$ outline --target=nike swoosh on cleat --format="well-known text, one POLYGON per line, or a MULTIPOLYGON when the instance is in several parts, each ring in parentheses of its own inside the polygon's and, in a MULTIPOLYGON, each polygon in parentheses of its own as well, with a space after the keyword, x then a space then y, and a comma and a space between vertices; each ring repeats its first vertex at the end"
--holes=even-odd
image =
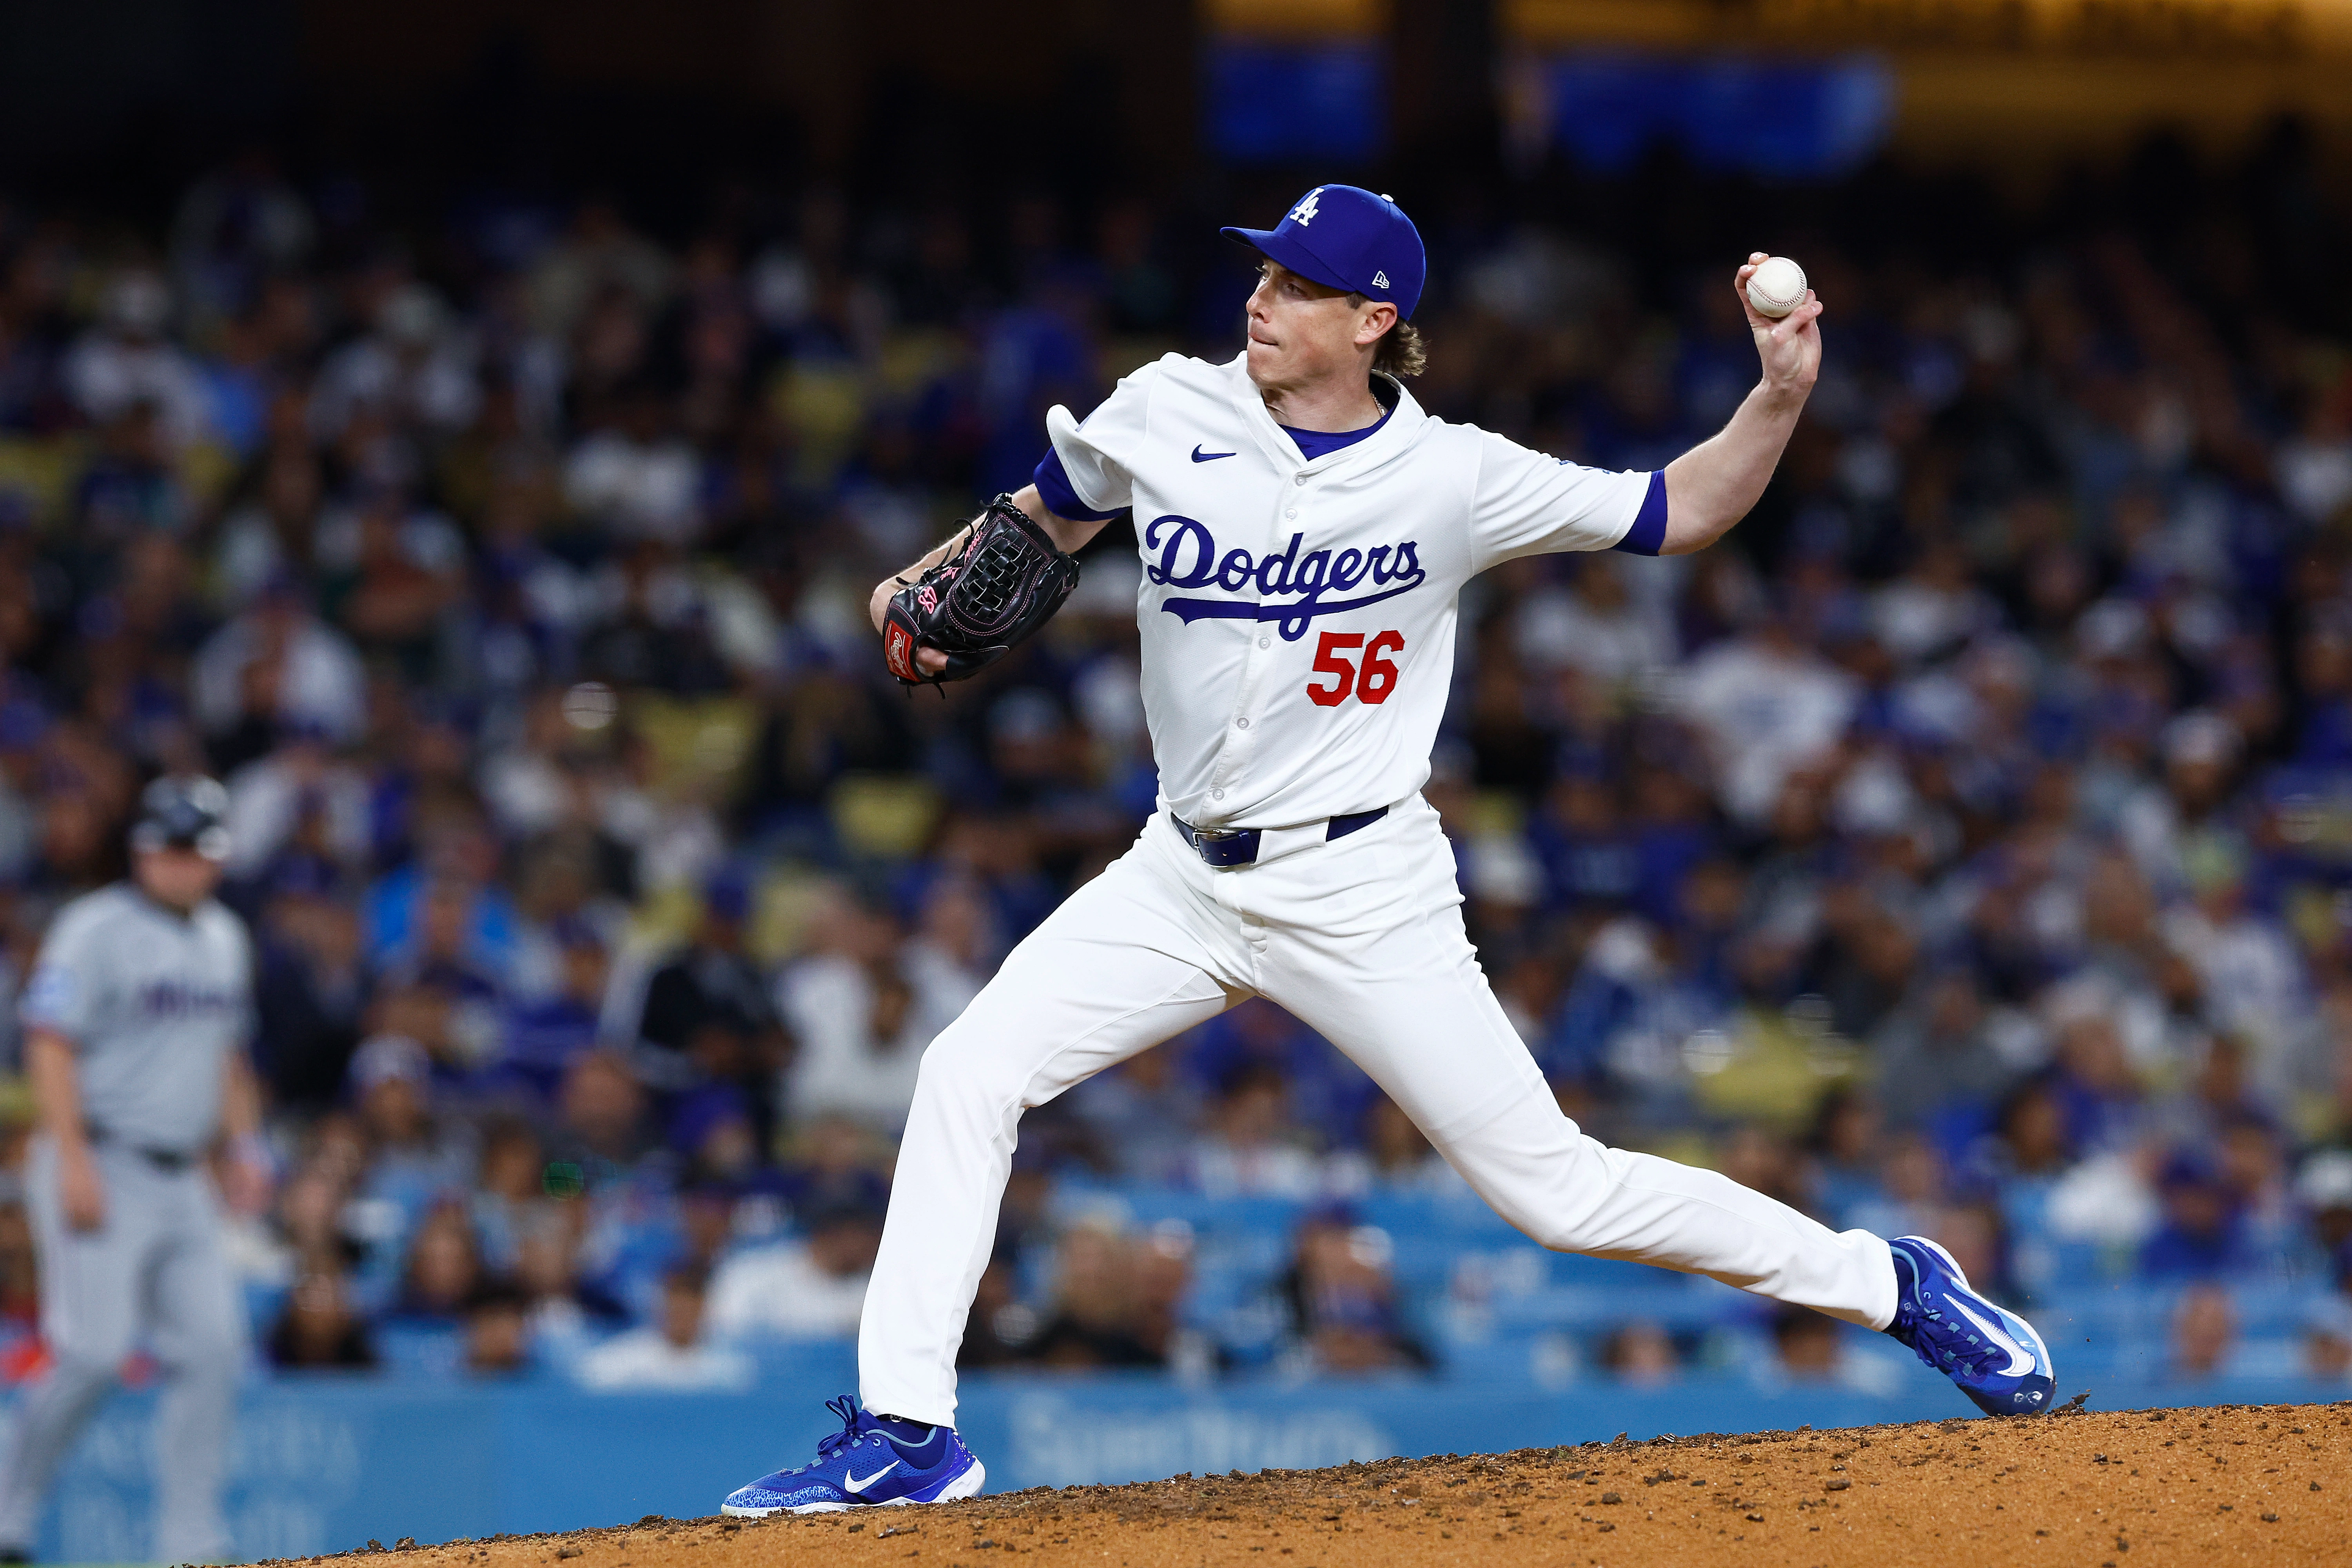
POLYGON ((1201 445, 1197 444, 1192 453, 1192 460, 1196 464, 1237 455, 1234 452, 1204 453, 1201 445))
POLYGON ((1993 1344, 2005 1351, 2011 1358, 2011 1364, 2001 1369, 1996 1375, 2017 1376, 2032 1372, 2037 1364, 2034 1357, 2001 1328, 1985 1319, 1959 1301, 1952 1300, 1952 1307, 1983 1332, 1993 1344))
POLYGON ((902 1461, 895 1460, 863 1479, 845 1470, 843 1483, 844 1489, 853 1494, 860 1494, 868 1487, 899 1465, 902 1461))

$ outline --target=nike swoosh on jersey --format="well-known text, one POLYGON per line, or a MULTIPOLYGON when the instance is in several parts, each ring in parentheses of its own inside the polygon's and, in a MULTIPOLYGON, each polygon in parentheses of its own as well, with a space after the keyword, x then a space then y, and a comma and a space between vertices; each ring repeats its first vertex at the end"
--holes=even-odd
POLYGON ((1992 1343, 2006 1352, 2011 1358, 2011 1363, 2000 1370, 1999 1376, 2018 1376, 2033 1371, 2037 1363, 2035 1358, 2000 1327, 1988 1321, 1963 1303, 1954 1300, 1950 1305, 1988 1337, 1992 1343))
POLYGON ((843 1485, 845 1489, 854 1494, 862 1493, 866 1489, 898 1467, 903 1461, 895 1460, 863 1479, 845 1469, 843 1485))
POLYGON ((1237 455, 1234 452, 1204 453, 1200 444, 1196 444, 1192 453, 1192 460, 1197 464, 1237 455))

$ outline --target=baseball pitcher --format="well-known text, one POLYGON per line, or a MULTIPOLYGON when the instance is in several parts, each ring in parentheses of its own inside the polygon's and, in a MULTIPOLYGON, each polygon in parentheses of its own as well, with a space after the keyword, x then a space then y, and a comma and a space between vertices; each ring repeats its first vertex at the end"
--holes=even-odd
POLYGON ((1490 990, 1464 930, 1454 858, 1423 787, 1454 667, 1457 595, 1471 576, 1521 555, 1564 551, 1696 552, 1722 536, 1761 495, 1817 377, 1819 300, 1768 320, 1744 293, 1758 254, 1732 279, 1759 353, 1760 379, 1725 428, 1655 473, 1594 471, 1426 415, 1400 380, 1423 356, 1409 323, 1425 277, 1419 233, 1390 197, 1332 184, 1308 191, 1273 229, 1224 229, 1262 258, 1241 353, 1223 364, 1171 354, 1129 376, 1082 423, 1055 407, 1035 479, 874 595, 888 668, 911 683, 960 678, 992 660, 1049 616, 1076 577, 1067 554, 1130 508, 1141 558, 1142 689, 1161 787, 1156 813, 1129 850, 1030 935, 924 1059, 860 1331, 860 1396, 834 1403, 843 1424, 811 1464, 765 1476, 726 1499, 729 1514, 826 1510, 973 1496, 984 1471, 954 1432, 957 1347, 990 1249, 1022 1111, 1252 995, 1282 1005, 1359 1063, 1496 1211, 1546 1247, 1690 1271, 1895 1335, 1992 1414, 2047 1409, 2053 1363, 2033 1329, 1978 1293, 1933 1241, 1842 1233, 1714 1173, 1600 1145, 1567 1119, 1490 990))

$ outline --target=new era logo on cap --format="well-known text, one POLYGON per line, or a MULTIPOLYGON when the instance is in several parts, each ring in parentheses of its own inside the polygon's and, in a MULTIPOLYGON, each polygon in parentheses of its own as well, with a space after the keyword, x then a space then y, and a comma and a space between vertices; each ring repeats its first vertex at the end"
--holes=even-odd
POLYGON ((1310 189, 1272 230, 1226 226, 1223 236, 1247 245, 1296 273, 1328 287, 1393 302, 1401 318, 1411 318, 1425 279, 1425 255, 1418 230, 1391 198, 1349 184, 1324 184, 1310 189))

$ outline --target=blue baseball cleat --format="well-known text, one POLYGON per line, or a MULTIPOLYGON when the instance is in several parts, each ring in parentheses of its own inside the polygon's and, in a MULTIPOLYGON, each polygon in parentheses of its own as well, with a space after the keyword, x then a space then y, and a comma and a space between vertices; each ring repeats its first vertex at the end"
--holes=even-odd
POLYGON ((1889 1242, 1899 1289, 1895 1317, 1885 1331, 1915 1351, 1923 1363, 1948 1376, 1980 1408, 1992 1416, 2034 1415, 2048 1409, 2054 1393, 2054 1365, 2043 1342, 2029 1323, 1973 1290, 1960 1267, 1940 1245, 1921 1237, 1906 1237, 1889 1242))
POLYGON ((933 1427, 924 1440, 911 1443, 860 1407, 854 1394, 826 1402, 845 1428, 820 1440, 818 1459, 808 1465, 767 1475, 727 1496, 720 1512, 729 1516, 761 1517, 778 1512, 804 1513, 846 1510, 855 1508, 951 1501, 978 1495, 985 1480, 984 1468, 950 1427, 933 1427))

